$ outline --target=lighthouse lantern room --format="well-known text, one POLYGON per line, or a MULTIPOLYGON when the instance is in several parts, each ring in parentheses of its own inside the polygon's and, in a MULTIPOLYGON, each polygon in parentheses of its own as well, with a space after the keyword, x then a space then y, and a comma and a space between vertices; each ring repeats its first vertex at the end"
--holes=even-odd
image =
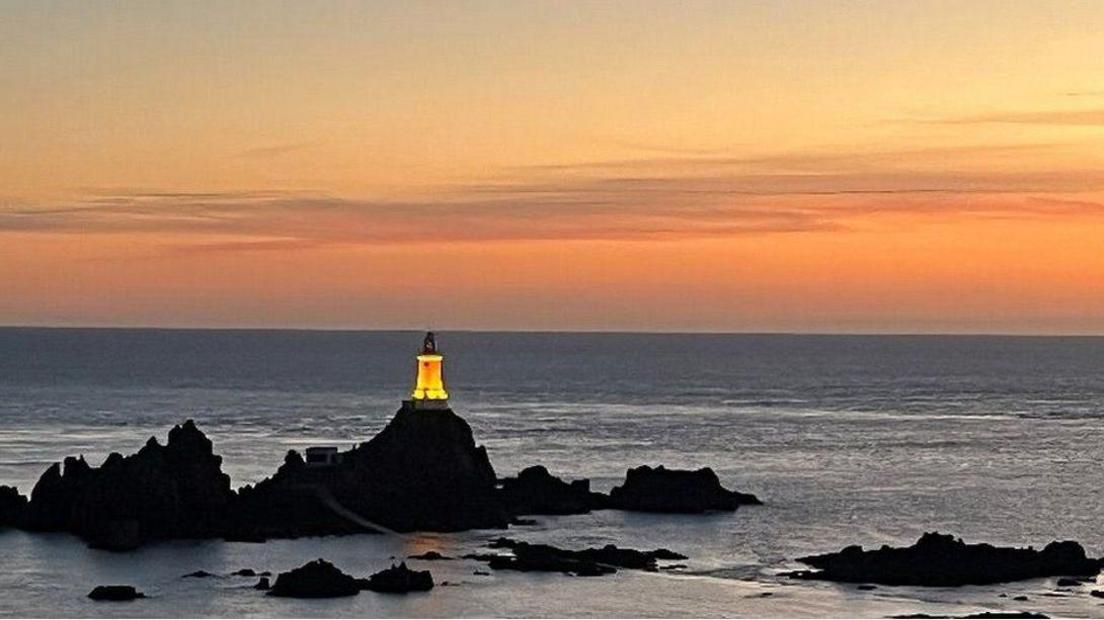
POLYGON ((417 409, 448 409, 448 394, 445 388, 443 374, 443 355, 438 351, 433 332, 427 332, 420 350, 417 356, 417 370, 415 387, 412 393, 411 405, 417 409))

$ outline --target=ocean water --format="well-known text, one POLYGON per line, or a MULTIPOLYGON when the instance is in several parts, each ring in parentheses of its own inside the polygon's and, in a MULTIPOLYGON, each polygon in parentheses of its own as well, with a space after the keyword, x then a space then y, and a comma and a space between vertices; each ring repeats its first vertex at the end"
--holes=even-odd
MULTIPOLYGON (((418 562, 450 585, 408 597, 371 594, 331 601, 277 600, 250 589, 252 578, 181 579, 197 569, 226 573, 243 567, 281 571, 322 556, 351 573, 365 575, 387 566, 391 559, 434 548, 452 556, 472 551, 500 532, 309 538, 254 544, 215 541, 162 543, 126 555, 88 549, 72 536, 0 531, 0 616, 17 616, 862 616, 1023 609, 1064 616, 1104 616, 1104 601, 1087 596, 1091 586, 1059 592, 1052 579, 957 589, 889 588, 861 592, 852 586, 790 581, 778 573, 798 567, 793 558, 852 545, 909 544, 925 531, 937 530, 991 543, 1040 546, 1053 539, 1079 539, 1093 555, 1104 555, 1104 338, 456 333, 439 334, 453 408, 468 420, 501 476, 538 462, 564 478, 588 477, 597 489, 609 490, 631 465, 712 466, 727 487, 758 494, 767 505, 705 516, 646 515, 606 511, 571 517, 538 517, 537 525, 510 529, 514 537, 575 547, 605 544, 670 548, 691 556, 681 574, 624 571, 603 578, 501 573, 474 575, 483 566, 470 561, 418 562), (127 604, 95 604, 83 596, 101 583, 133 583, 151 598, 127 604)), ((288 449, 317 444, 351 446, 382 429, 410 387, 419 333, 379 332, 0 329, 0 483, 17 485, 26 494, 49 463, 80 453, 96 464, 111 451, 134 452, 153 434, 163 441, 170 426, 192 417, 212 439, 236 487, 272 473, 288 449)))

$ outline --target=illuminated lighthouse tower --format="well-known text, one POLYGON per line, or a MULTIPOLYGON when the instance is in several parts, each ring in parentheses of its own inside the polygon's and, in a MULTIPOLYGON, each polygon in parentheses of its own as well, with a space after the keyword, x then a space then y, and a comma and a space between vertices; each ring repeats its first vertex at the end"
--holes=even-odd
POLYGON ((417 369, 416 382, 410 403, 414 409, 432 409, 441 410, 448 409, 448 394, 445 388, 443 376, 443 357, 437 348, 433 332, 427 332, 417 358, 417 369))

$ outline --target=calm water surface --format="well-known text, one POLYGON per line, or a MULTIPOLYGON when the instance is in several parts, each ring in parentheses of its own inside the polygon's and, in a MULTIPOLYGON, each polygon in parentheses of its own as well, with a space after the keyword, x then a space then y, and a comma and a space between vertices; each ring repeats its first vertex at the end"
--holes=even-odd
MULTIPOLYGON (((394 557, 434 549, 457 555, 476 549, 496 532, 390 537, 313 538, 256 545, 218 542, 165 543, 128 555, 89 550, 73 537, 1 531, 0 615, 269 616, 674 616, 884 615, 909 612, 960 613, 992 609, 1027 609, 1068 616, 1103 616, 1104 607, 1085 590, 1055 593, 1052 579, 965 589, 880 588, 866 593, 849 586, 789 582, 776 574, 794 567, 793 557, 854 544, 908 544, 926 530, 953 532, 973 541, 1039 546, 1055 538, 1079 539, 1094 555, 1104 555, 1100 516, 1104 507, 1104 338, 1058 338, 446 333, 439 335, 454 409, 468 420, 501 476, 538 462, 564 478, 588 477, 604 491, 638 463, 715 468, 727 486, 758 494, 768 505, 717 516, 661 516, 605 512, 548 519, 513 532, 519 538, 574 546, 604 544, 671 548, 692 556, 685 575, 623 572, 596 579, 516 574, 472 575, 478 565, 465 561, 426 563, 446 585, 424 595, 396 597, 368 594, 336 601, 292 601, 261 596, 246 579, 187 580, 179 576, 198 569, 224 573, 244 567, 280 571, 321 556, 358 575, 376 571, 394 557), (144 601, 106 607, 83 598, 92 585, 131 582, 152 596, 144 601)), ((16 484, 26 493, 49 463, 80 452, 96 464, 110 451, 135 452, 151 434, 163 440, 170 426, 192 417, 213 440, 235 485, 258 481, 276 468, 287 449, 322 443, 351 446, 382 428, 408 390, 420 333, 349 332, 0 329, 0 483, 16 484)))

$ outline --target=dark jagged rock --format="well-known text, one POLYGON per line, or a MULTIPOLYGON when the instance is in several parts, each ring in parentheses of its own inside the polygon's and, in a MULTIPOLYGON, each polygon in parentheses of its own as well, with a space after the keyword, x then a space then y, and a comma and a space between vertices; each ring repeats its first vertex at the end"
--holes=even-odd
POLYGON ((1056 587, 1077 587, 1081 585, 1082 581, 1078 579, 1072 578, 1064 577, 1058 579, 1056 583, 1056 587))
POLYGON ((429 561, 449 560, 453 558, 444 555, 436 551, 431 550, 419 555, 412 555, 408 556, 408 559, 424 560, 429 561))
POLYGON ((933 616, 929 613, 905 613, 900 616, 890 616, 890 618, 896 618, 914 620, 959 619, 962 620, 996 620, 1000 618, 1019 619, 1031 620, 1038 619, 1044 620, 1051 617, 1046 614, 1030 611, 985 611, 978 613, 971 613, 966 616, 933 616))
POLYGON ((601 548, 591 548, 580 550, 568 550, 542 544, 534 544, 507 538, 498 538, 490 542, 489 547, 511 549, 513 556, 491 555, 485 558, 491 568, 507 570, 551 572, 561 572, 584 576, 594 576, 613 573, 619 568, 655 571, 657 560, 680 560, 686 557, 666 549, 659 549, 652 551, 642 551, 609 545, 601 548))
POLYGON ((234 497, 228 476, 221 471, 221 457, 214 455, 210 441, 190 420, 170 430, 167 444, 163 447, 152 437, 138 453, 126 458, 113 452, 99 468, 92 468, 81 458, 66 457, 62 468, 55 464, 48 468, 34 488, 26 517, 26 527, 33 530, 68 531, 83 537, 96 547, 117 550, 132 549, 149 540, 172 538, 205 538, 220 534, 224 529, 228 509, 234 497))
POLYGON ((694 470, 670 470, 661 466, 657 467, 641 466, 627 471, 624 485, 613 488, 610 494, 610 507, 630 511, 672 513, 699 513, 715 510, 733 511, 742 505, 761 504, 760 500, 753 495, 730 491, 722 487, 716 474, 709 468, 694 470))
POLYGON ((504 528, 508 523, 508 514, 495 491, 496 477, 485 449, 475 444, 469 424, 450 410, 420 410, 405 405, 376 437, 339 456, 337 465, 311 468, 295 455, 289 458, 274 476, 240 492, 239 529, 270 536, 340 533, 369 529, 346 518, 349 512, 364 521, 399 531, 455 531, 478 528, 504 528), (347 515, 342 518, 335 506, 347 515))
POLYGON ((1100 598, 1104 598, 1104 591, 1100 590, 1092 590, 1089 594, 1093 597, 1100 598))
POLYGON ((236 576, 244 577, 265 576, 269 576, 271 573, 268 571, 262 571, 258 572, 253 569, 249 568, 244 568, 238 570, 231 573, 231 575, 236 576))
POLYGON ((111 601, 115 602, 124 601, 129 601, 137 599, 145 598, 144 594, 136 590, 136 587, 125 585, 101 585, 94 588, 86 597, 98 601, 111 601))
POLYGON ((61 464, 53 463, 44 473, 33 488, 29 504, 26 511, 25 528, 38 531, 68 531, 72 520, 73 506, 76 498, 92 475, 92 469, 82 457, 66 457, 61 464))
POLYGON ((1031 620, 1037 619, 1044 620, 1050 618, 1047 614, 1034 611, 984 611, 979 613, 971 613, 967 616, 963 616, 963 620, 996 620, 1000 618, 1031 620))
POLYGON ((27 498, 19 493, 15 487, 0 485, 0 528, 16 526, 22 526, 28 502, 27 498))
POLYGON ((182 578, 216 578, 220 576, 215 574, 204 570, 198 570, 184 575, 183 574, 182 578))
POLYGON ((848 547, 839 552, 798 558, 804 563, 820 570, 791 572, 791 577, 842 582, 867 582, 888 585, 944 586, 981 585, 1044 577, 1094 575, 1100 570, 1101 561, 1087 557, 1083 548, 1077 542, 1051 542, 1043 550, 994 547, 987 544, 968 544, 949 535, 926 533, 912 547, 896 548, 884 546, 877 550, 867 551, 858 546, 848 547))
POLYGON ((271 589, 269 577, 261 577, 258 581, 253 587, 253 589, 266 591, 271 589))
POLYGON ((409 569, 404 562, 371 575, 368 579, 360 580, 361 588, 379 593, 402 593, 426 591, 430 590, 435 586, 430 571, 417 571, 409 569))
POLYGON ((318 559, 293 570, 279 574, 275 582, 267 594, 271 596, 299 598, 330 598, 356 595, 361 589, 357 580, 323 559, 318 559))
POLYGON ((552 515, 581 514, 608 507, 610 498, 603 494, 590 491, 590 480, 582 479, 568 483, 550 474, 544 466, 537 465, 526 468, 515 477, 501 479, 500 495, 508 510, 515 515, 531 515, 535 514, 552 515))

